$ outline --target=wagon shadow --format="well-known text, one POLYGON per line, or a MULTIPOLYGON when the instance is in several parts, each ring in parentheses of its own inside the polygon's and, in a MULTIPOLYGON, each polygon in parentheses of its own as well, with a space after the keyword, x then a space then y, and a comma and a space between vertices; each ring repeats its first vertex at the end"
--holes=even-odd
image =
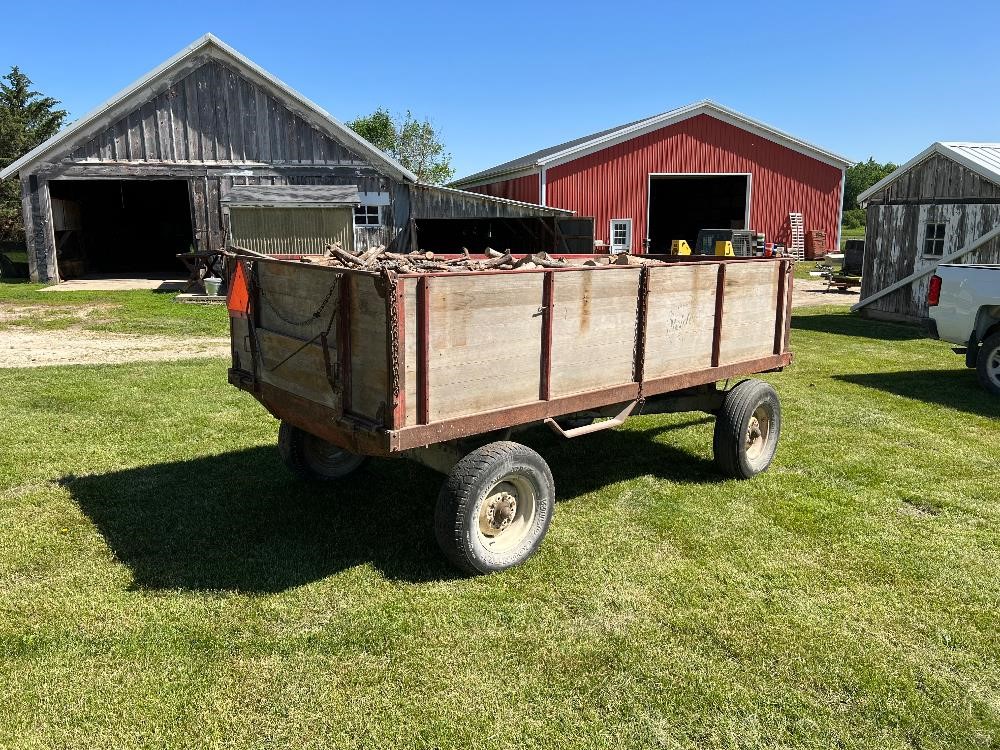
POLYGON ((855 337, 868 338, 889 341, 901 341, 927 338, 926 333, 919 327, 914 325, 873 320, 864 318, 857 314, 804 314, 793 312, 791 323, 792 329, 855 337))
MULTIPOLYGON (((389 579, 417 583, 459 577, 443 558, 433 537, 433 508, 443 477, 430 470, 402 459, 371 461, 355 479, 334 485, 301 481, 290 476, 270 446, 87 476, 65 476, 59 481, 98 529, 116 558, 131 569, 135 590, 234 591, 267 594, 301 586, 360 565, 370 564, 389 579)), ((706 420, 657 427, 646 430, 596 434, 581 441, 561 441, 536 429, 515 437, 543 452, 555 476, 558 499, 571 499, 608 484, 647 474, 684 482, 720 481, 710 462, 650 439, 656 434, 706 420)))
POLYGON ((965 368, 952 370, 921 370, 833 375, 834 379, 904 397, 936 404, 972 414, 1000 419, 1000 399, 990 395, 979 385, 975 371, 965 368))

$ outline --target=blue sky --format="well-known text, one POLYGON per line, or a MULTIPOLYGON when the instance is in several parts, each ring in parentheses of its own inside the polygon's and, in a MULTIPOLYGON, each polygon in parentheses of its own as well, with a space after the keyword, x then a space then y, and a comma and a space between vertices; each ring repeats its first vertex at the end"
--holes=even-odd
POLYGON ((167 3, 5 3, 0 70, 18 64, 42 91, 61 100, 76 119, 209 30, 343 121, 381 106, 430 118, 442 132, 458 177, 547 145, 708 98, 850 158, 905 161, 935 140, 1000 140, 1000 71, 994 35, 1000 24, 1000 3, 866 2, 862 3, 618 2, 307 3, 174 1, 167 3))

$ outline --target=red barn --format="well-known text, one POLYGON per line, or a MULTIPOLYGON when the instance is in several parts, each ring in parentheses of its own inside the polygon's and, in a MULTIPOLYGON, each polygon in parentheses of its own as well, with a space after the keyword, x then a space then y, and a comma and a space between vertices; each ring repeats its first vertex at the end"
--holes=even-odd
POLYGON ((572 210, 595 219, 595 240, 607 243, 616 251, 668 252, 673 239, 686 239, 693 247, 699 228, 749 229, 765 233, 767 242, 790 243, 789 212, 803 213, 805 230, 824 230, 829 244, 839 243, 844 173, 851 161, 714 103, 704 101, 532 153, 456 181, 453 186, 485 194, 572 210))

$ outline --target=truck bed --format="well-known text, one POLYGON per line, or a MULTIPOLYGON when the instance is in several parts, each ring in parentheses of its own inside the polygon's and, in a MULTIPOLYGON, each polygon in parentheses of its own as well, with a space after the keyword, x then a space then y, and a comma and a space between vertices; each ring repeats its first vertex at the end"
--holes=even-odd
POLYGON ((237 260, 249 283, 248 309, 231 311, 233 352, 230 382, 252 393, 276 416, 354 452, 383 455, 419 447, 786 366, 791 358, 788 348, 792 276, 790 259, 651 256, 667 261, 667 265, 582 267, 410 274, 378 273, 275 259, 237 260))

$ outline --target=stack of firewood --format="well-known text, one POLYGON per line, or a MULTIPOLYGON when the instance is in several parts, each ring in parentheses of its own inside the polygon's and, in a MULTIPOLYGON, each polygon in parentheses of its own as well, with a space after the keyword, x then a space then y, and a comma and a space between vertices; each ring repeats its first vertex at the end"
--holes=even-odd
POLYGON ((460 257, 445 257, 429 251, 416 251, 405 254, 390 252, 380 245, 359 254, 345 249, 340 242, 327 246, 325 255, 322 259, 302 258, 302 262, 375 271, 387 270, 399 273, 418 273, 499 270, 582 267, 614 264, 619 265, 635 265, 662 264, 662 262, 623 254, 612 256, 598 256, 582 261, 557 259, 544 252, 529 254, 516 258, 509 251, 501 252, 487 247, 485 251, 485 258, 474 258, 466 248, 460 257))

